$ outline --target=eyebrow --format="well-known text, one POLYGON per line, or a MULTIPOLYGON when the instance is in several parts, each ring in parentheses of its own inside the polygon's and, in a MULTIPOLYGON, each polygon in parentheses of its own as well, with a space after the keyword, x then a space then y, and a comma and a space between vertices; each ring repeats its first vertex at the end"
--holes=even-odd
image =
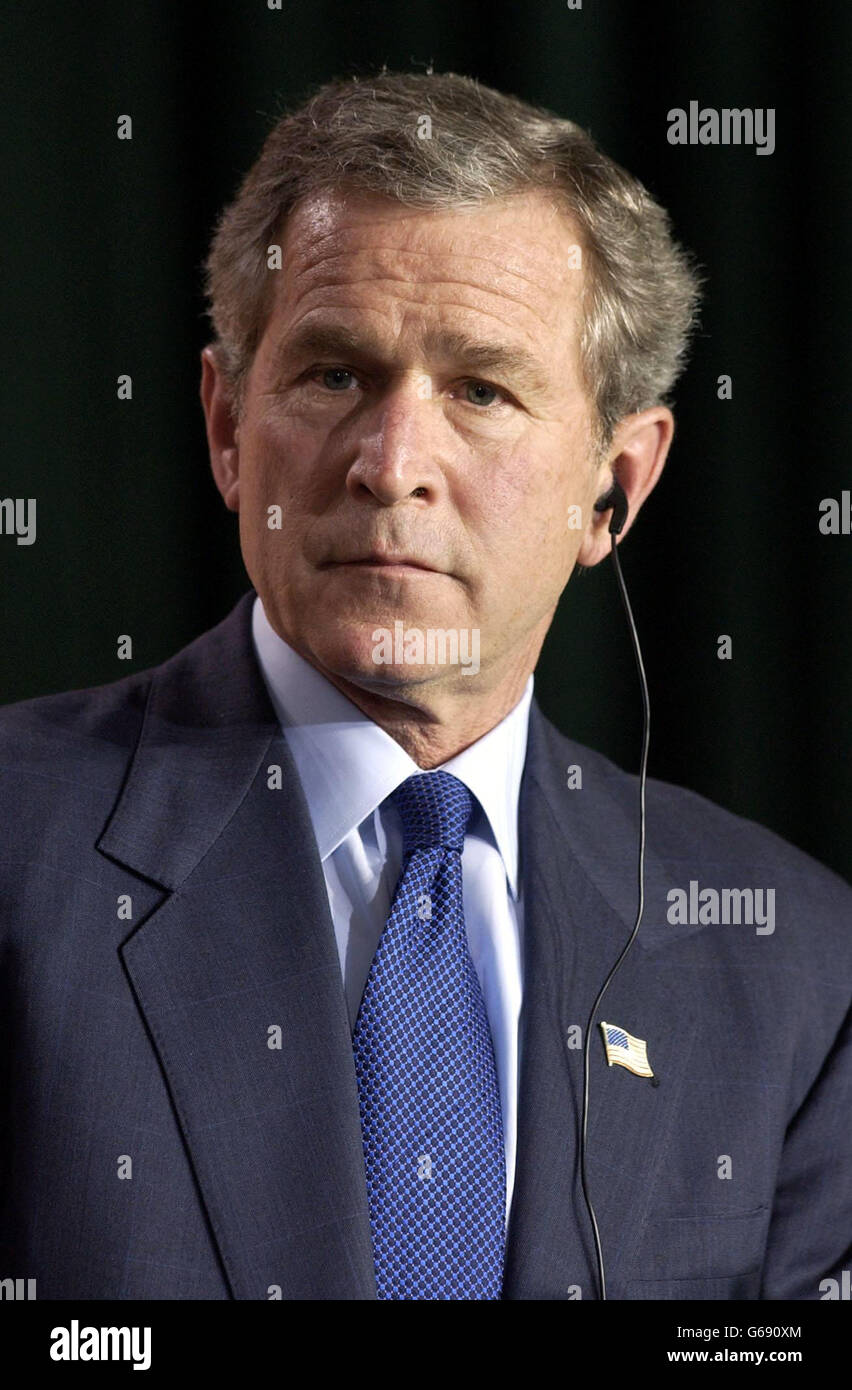
MULTIPOLYGON (((483 342, 458 331, 446 329, 429 330, 422 339, 426 355, 454 361, 476 372, 494 372, 524 384, 531 390, 542 393, 552 389, 548 375, 535 355, 522 347, 501 343, 483 342)), ((325 356, 349 355, 380 362, 384 350, 370 335, 355 331, 344 325, 309 323, 297 328, 279 343, 277 354, 279 361, 310 355, 325 356)))

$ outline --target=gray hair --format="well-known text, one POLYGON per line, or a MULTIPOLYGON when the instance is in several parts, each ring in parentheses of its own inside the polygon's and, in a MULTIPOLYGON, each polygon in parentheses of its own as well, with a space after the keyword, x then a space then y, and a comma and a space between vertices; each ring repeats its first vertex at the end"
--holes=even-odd
POLYGON ((407 206, 428 209, 474 208, 487 200, 532 191, 546 193, 573 218, 580 231, 584 281, 580 359, 584 382, 595 408, 598 445, 606 445, 617 422, 626 415, 665 401, 685 362, 690 332, 696 321, 700 279, 688 253, 672 239, 669 215, 636 179, 599 150, 589 135, 573 122, 456 74, 383 73, 369 78, 333 79, 318 89, 305 103, 276 122, 234 199, 219 218, 204 267, 208 311, 216 336, 214 347, 238 419, 242 413, 246 380, 273 302, 266 256, 294 206, 308 196, 346 189, 387 196, 407 206), (434 138, 419 135, 428 116, 434 138))

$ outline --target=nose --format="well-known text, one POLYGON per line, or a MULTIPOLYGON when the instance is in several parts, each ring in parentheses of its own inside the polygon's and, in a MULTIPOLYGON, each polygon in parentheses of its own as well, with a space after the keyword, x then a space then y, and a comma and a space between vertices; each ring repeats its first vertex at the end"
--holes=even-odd
POLYGON ((366 432, 361 438, 356 459, 347 473, 346 486, 356 500, 372 497, 387 507, 412 496, 435 499, 442 483, 442 472, 437 460, 439 450, 437 435, 439 424, 428 389, 428 379, 419 376, 389 389, 364 420, 366 432))

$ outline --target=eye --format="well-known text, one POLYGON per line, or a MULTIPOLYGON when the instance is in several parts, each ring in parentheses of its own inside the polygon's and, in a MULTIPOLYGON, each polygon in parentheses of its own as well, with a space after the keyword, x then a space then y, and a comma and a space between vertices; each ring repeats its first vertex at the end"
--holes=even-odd
POLYGON ((353 373, 347 369, 338 367, 317 369, 316 376, 321 375, 323 385, 328 389, 339 393, 348 389, 349 380, 353 379, 353 373))
MULTIPOLYGON (((477 379, 469 379, 464 385, 465 401, 480 408, 480 413, 492 413, 502 405, 508 404, 509 398, 499 389, 484 381, 477 379)), ((358 382, 353 370, 339 366, 325 367, 320 366, 312 369, 307 374, 307 379, 316 383, 332 393, 341 394, 347 393, 352 385, 358 382)))
POLYGON ((501 403, 505 403, 506 399, 499 390, 488 383, 476 379, 472 379, 465 384, 466 398, 469 403, 480 406, 485 410, 501 403))

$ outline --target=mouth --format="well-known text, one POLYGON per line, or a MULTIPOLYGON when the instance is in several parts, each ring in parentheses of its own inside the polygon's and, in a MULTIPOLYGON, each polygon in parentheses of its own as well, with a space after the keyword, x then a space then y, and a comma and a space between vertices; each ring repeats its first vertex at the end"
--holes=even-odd
POLYGON ((319 565, 321 569, 345 568, 382 571, 390 575, 424 573, 444 573, 421 560, 405 555, 392 555, 373 553, 366 556, 340 561, 329 561, 319 565))

